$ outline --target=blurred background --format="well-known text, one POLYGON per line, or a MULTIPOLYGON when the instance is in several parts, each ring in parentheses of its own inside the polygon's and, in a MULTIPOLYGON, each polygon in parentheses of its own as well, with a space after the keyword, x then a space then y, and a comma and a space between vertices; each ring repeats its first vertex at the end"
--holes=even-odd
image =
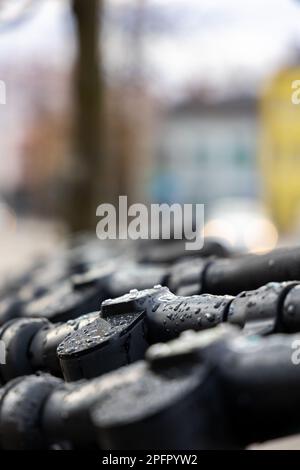
POLYGON ((0 273, 38 252, 50 251, 69 233, 96 228, 96 207, 102 202, 117 202, 118 195, 128 195, 129 202, 162 203, 204 203, 206 207, 205 234, 222 238, 233 248, 255 252, 265 252, 280 244, 297 243, 300 232, 300 106, 291 102, 293 80, 300 80, 300 3, 295 0, 201 0, 0 0, 0 79, 6 85, 6 104, 0 104, 0 273))

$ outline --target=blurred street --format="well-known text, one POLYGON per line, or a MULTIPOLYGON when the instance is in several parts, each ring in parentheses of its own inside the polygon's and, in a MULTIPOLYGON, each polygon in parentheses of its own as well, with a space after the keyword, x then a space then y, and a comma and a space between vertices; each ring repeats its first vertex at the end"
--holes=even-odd
POLYGON ((57 253, 58 248, 63 245, 63 232, 59 231, 59 227, 53 225, 53 224, 30 219, 19 222, 17 227, 13 230, 2 231, 0 235, 0 277, 1 281, 16 275, 20 272, 24 271, 33 262, 41 257, 49 256, 53 253, 57 253))

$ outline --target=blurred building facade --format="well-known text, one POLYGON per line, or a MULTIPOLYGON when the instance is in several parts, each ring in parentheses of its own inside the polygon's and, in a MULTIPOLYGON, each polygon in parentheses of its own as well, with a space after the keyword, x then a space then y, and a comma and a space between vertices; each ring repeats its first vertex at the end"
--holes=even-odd
POLYGON ((160 200, 210 203, 219 198, 232 197, 238 197, 257 198, 259 191, 259 178, 257 166, 258 121, 257 99, 250 97, 229 97, 220 101, 209 102, 199 98, 191 97, 183 103, 174 107, 166 114, 157 136, 156 145, 156 166, 154 174, 152 189, 154 198, 160 200))

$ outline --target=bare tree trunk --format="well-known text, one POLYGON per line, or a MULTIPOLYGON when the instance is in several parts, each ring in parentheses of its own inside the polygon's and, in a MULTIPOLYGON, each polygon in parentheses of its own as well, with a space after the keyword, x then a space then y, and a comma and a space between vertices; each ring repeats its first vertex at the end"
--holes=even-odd
POLYGON ((82 230, 95 229, 96 225, 96 208, 103 200, 105 192, 104 161, 103 129, 104 124, 103 101, 104 103, 101 67, 101 61, 99 51, 99 36, 101 24, 102 8, 102 0, 72 0, 72 7, 77 34, 77 59, 74 86, 75 119, 74 126, 74 148, 72 178, 70 186, 70 197, 68 205, 67 218, 70 228, 73 232, 82 230))

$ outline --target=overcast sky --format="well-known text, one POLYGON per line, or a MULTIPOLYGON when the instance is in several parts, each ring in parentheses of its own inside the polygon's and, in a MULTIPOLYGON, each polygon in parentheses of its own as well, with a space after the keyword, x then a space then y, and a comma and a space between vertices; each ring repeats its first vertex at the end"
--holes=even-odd
MULTIPOLYGON (((143 0, 147 20, 145 24, 146 38, 144 43, 145 63, 149 72, 154 78, 156 88, 164 90, 172 90, 193 82, 226 83, 234 78, 250 82, 269 73, 288 57, 295 45, 300 44, 300 1, 293 0, 143 0)), ((0 44, 0 67, 7 58, 16 62, 29 61, 33 58, 49 63, 54 62, 61 63, 70 60, 74 51, 73 44, 72 24, 69 13, 69 2, 65 0, 37 0, 34 12, 19 24, 8 29, 2 28, 0 44)), ((140 2, 136 0, 107 0, 109 7, 108 49, 109 65, 111 69, 120 70, 124 62, 124 43, 128 48, 125 38, 131 26, 132 8, 140 2)), ((11 9, 18 4, 20 0, 8 0, 9 9, 2 13, 2 18, 9 15, 11 9)))

